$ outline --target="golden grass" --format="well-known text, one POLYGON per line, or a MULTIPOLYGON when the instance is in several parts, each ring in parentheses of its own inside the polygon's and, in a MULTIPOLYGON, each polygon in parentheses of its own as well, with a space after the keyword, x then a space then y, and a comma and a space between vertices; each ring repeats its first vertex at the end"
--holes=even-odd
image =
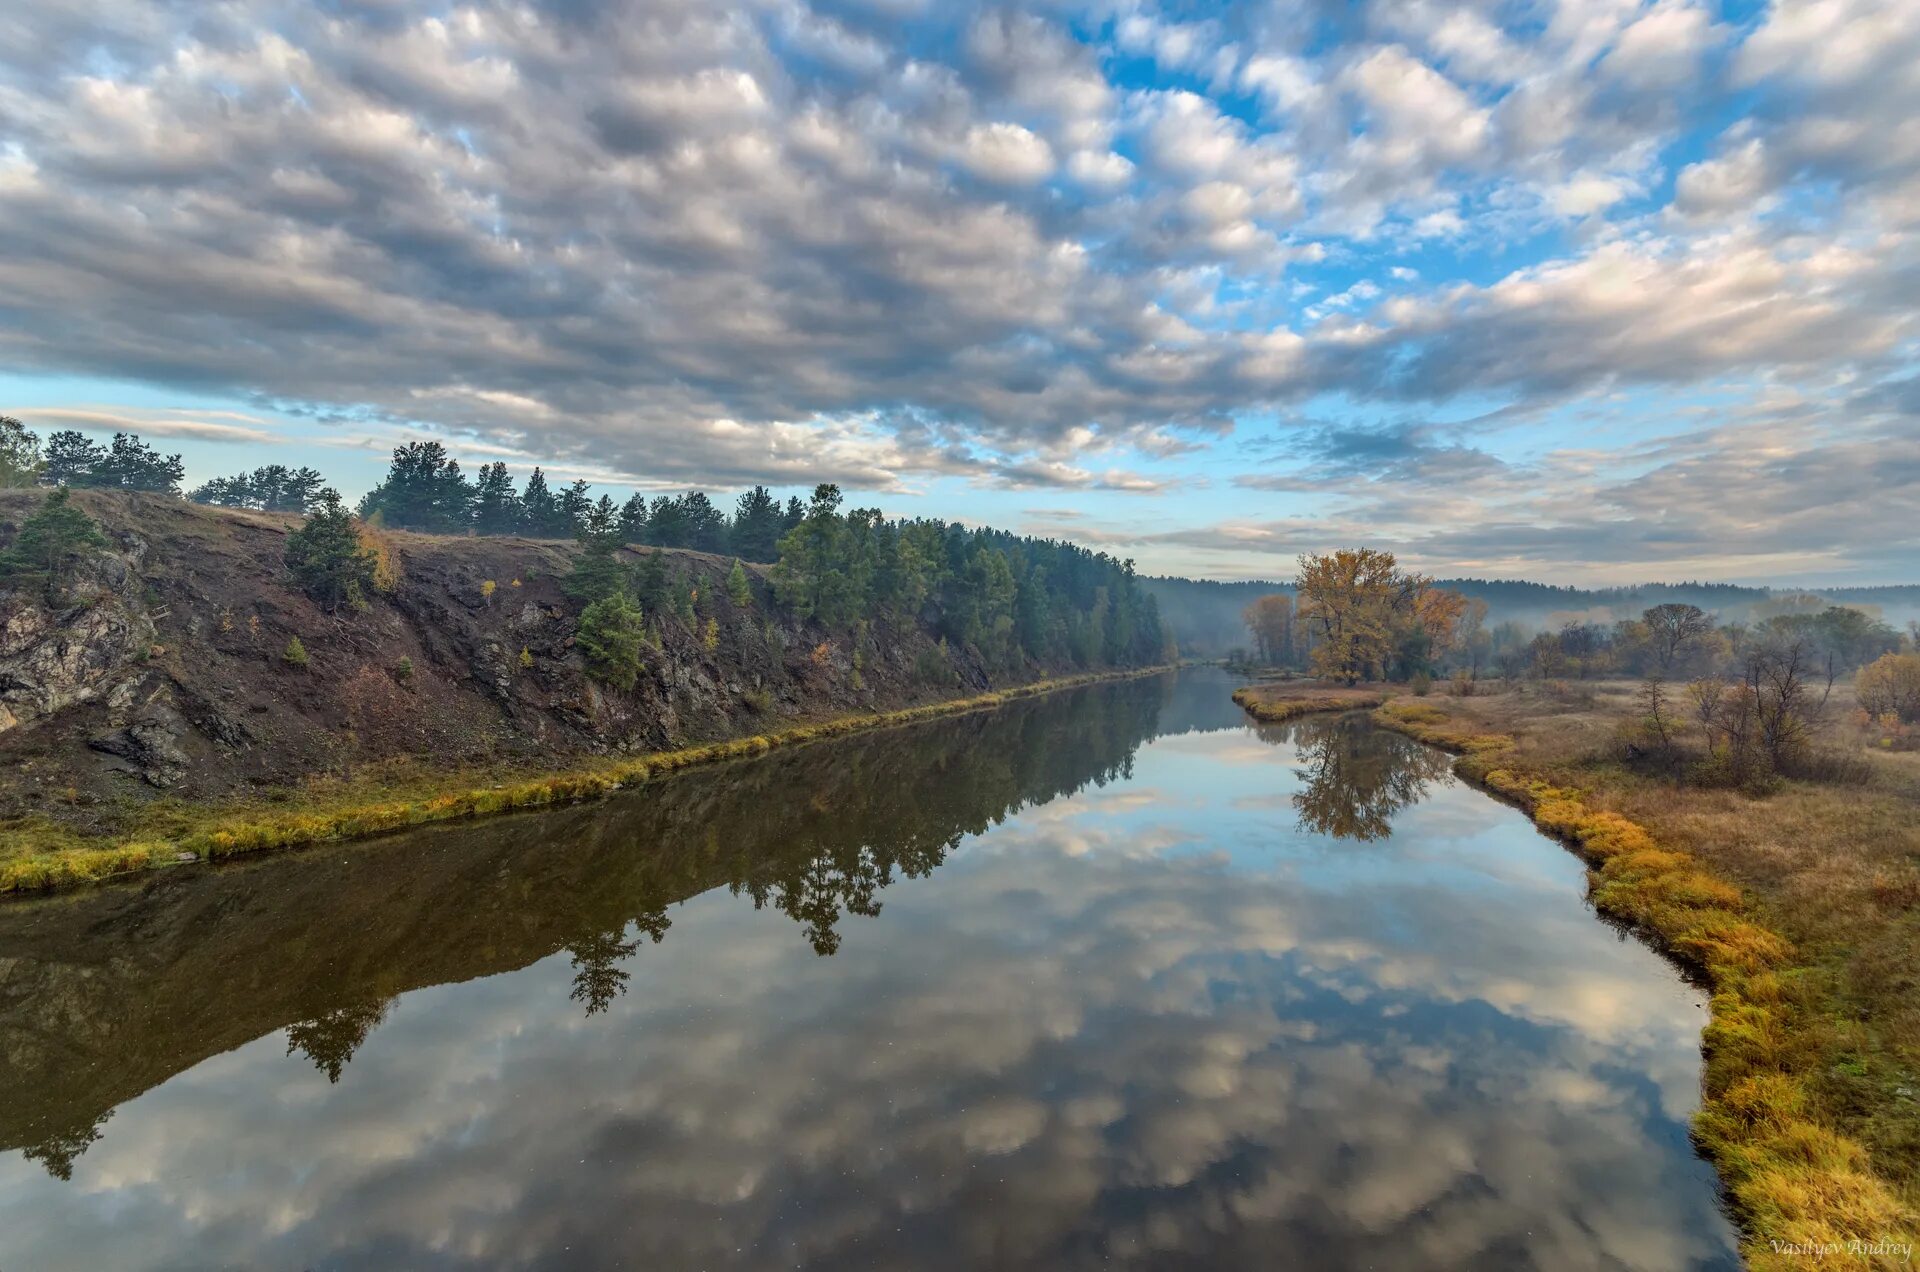
POLYGON ((1150 674, 1163 669, 1149 668, 1050 679, 999 691, 888 712, 838 717, 769 734, 614 760, 594 766, 472 788, 346 792, 308 807, 282 812, 186 809, 161 817, 166 833, 156 839, 152 826, 120 842, 93 844, 63 828, 40 824, 9 833, 6 858, 0 861, 0 894, 50 890, 84 884, 189 859, 208 860, 366 837, 424 824, 590 800, 691 767, 753 756, 778 748, 996 707, 1008 702, 1106 680, 1150 674))
MULTIPOLYGON (((1794 784, 1757 810, 1743 796, 1688 791, 1622 771, 1589 748, 1603 724, 1629 711, 1630 697, 1619 694, 1573 705, 1481 698, 1437 704, 1396 700, 1374 712, 1380 724, 1461 754, 1456 772, 1527 811, 1542 829, 1569 844, 1590 863, 1593 901, 1600 911, 1632 925, 1704 979, 1712 991, 1702 1108, 1694 1120, 1694 1138, 1719 1171, 1744 1231, 1743 1253, 1754 1268, 1805 1267, 1805 1247, 1822 1248, 1822 1267, 1865 1268, 1896 1265, 1899 1255, 1874 1254, 1871 1243, 1915 1243, 1914 1175, 1897 1133, 1876 1157, 1862 1141, 1862 1131, 1884 1128, 1884 1113, 1858 1111, 1829 1080, 1837 1052, 1861 1044, 1860 1028, 1835 1030, 1833 1019, 1862 1009, 1845 976, 1830 971, 1854 941, 1837 913, 1809 912, 1799 896, 1767 887, 1793 877, 1754 859, 1745 870, 1729 854, 1712 861, 1687 848, 1776 807, 1803 833, 1836 852, 1858 824, 1843 818, 1823 827, 1807 819, 1831 808, 1831 793, 1794 784), (1793 938, 1780 931, 1785 915, 1798 916, 1793 938)), ((1892 1039, 1880 1040, 1896 1071, 1910 1076, 1912 1058, 1892 1039)), ((1880 1004, 1882 1027, 1898 1022, 1896 1003, 1880 1004)), ((1754 843, 1751 824, 1738 842, 1754 843)))
POLYGON ((1279 723, 1309 714, 1364 709, 1378 707, 1387 700, 1387 694, 1381 691, 1346 688, 1332 688, 1307 682, 1294 683, 1266 683, 1247 686, 1234 691, 1231 699, 1256 719, 1269 723, 1279 723))

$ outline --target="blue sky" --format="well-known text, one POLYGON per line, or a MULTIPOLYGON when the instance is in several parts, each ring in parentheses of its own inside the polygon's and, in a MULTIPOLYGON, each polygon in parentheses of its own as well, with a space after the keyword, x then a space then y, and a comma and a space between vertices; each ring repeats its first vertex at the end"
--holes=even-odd
POLYGON ((1434 572, 1591 583, 1686 577, 1795 584, 1920 581, 1920 396, 1913 297, 1920 267, 1920 5, 1864 0, 1214 4, 1057 0, 992 5, 926 0, 598 0, 457 4, 45 0, 0 25, 0 407, 38 428, 133 429, 182 452, 195 480, 274 460, 318 466, 350 495, 367 488, 397 442, 440 436, 470 465, 496 459, 621 491, 840 483, 857 503, 1073 537, 1164 571, 1225 578, 1286 576, 1297 553, 1366 542, 1434 572))

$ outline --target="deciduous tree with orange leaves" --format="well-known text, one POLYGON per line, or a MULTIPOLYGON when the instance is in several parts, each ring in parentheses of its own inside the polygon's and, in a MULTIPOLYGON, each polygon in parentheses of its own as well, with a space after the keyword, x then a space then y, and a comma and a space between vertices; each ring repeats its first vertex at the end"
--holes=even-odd
POLYGON ((1269 664, 1284 663, 1291 658, 1294 645, 1294 608, 1292 599, 1284 593, 1275 593, 1257 599, 1243 610, 1243 618, 1262 661, 1269 664))
POLYGON ((1316 639, 1310 662, 1317 675, 1351 684, 1366 678, 1383 678, 1395 652, 1398 626, 1415 617, 1420 596, 1430 588, 1431 579, 1399 570, 1394 554, 1367 548, 1337 550, 1330 554, 1304 554, 1299 558, 1299 620, 1316 639))

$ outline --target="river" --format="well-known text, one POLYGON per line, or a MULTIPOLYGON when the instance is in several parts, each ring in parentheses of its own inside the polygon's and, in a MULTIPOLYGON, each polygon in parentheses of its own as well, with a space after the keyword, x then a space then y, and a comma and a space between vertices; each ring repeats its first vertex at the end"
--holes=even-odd
POLYGON ((1234 681, 1205 669, 1098 686, 690 773, 605 803, 424 831, 0 908, 0 1269, 343 1268, 1716 1268, 1737 1266, 1734 1235, 1684 1128, 1698 1103, 1703 996, 1656 955, 1593 915, 1578 862, 1514 811, 1451 779, 1444 756, 1348 715, 1253 727, 1227 697, 1234 681))

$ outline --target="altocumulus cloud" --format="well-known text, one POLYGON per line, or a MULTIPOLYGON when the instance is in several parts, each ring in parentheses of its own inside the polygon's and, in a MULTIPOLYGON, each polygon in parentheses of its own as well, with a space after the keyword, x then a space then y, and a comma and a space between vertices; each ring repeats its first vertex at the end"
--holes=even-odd
MULTIPOLYGON (((1784 391, 1806 404, 1779 479, 1858 470, 1862 447, 1913 443, 1911 376, 1920 199, 1920 10, 1898 0, 1782 0, 1756 13, 1691 3, 1406 3, 1185 6, 1146 0, 1045 0, 996 5, 868 0, 550 0, 522 3, 44 0, 0 22, 0 366, 246 396, 320 418, 339 410, 597 471, 724 485, 833 478, 870 490, 941 475, 1009 487, 1159 494, 1207 482, 1207 457, 1251 419, 1387 411, 1458 420, 1462 401, 1509 411, 1469 437, 1434 434, 1357 485, 1348 453, 1327 487, 1355 523, 1424 500, 1435 553, 1473 531, 1471 499, 1433 500, 1434 474, 1446 470, 1527 526, 1543 524, 1523 505, 1589 500, 1600 476, 1543 458, 1549 408, 1627 391, 1667 395, 1693 466, 1751 484, 1770 478, 1736 456, 1778 435, 1763 406, 1784 391), (1678 406, 1708 388, 1733 400, 1726 419, 1681 419, 1678 406)), ((1650 562, 1730 559, 1720 521, 1660 492, 1684 553, 1631 533, 1650 562)), ((1228 491, 1278 497, 1327 449, 1324 425, 1282 425, 1279 458, 1228 491)), ((1607 480, 1612 517, 1643 526, 1660 475, 1607 480)), ((1807 517, 1817 559, 1861 567, 1840 529, 1807 517)))

